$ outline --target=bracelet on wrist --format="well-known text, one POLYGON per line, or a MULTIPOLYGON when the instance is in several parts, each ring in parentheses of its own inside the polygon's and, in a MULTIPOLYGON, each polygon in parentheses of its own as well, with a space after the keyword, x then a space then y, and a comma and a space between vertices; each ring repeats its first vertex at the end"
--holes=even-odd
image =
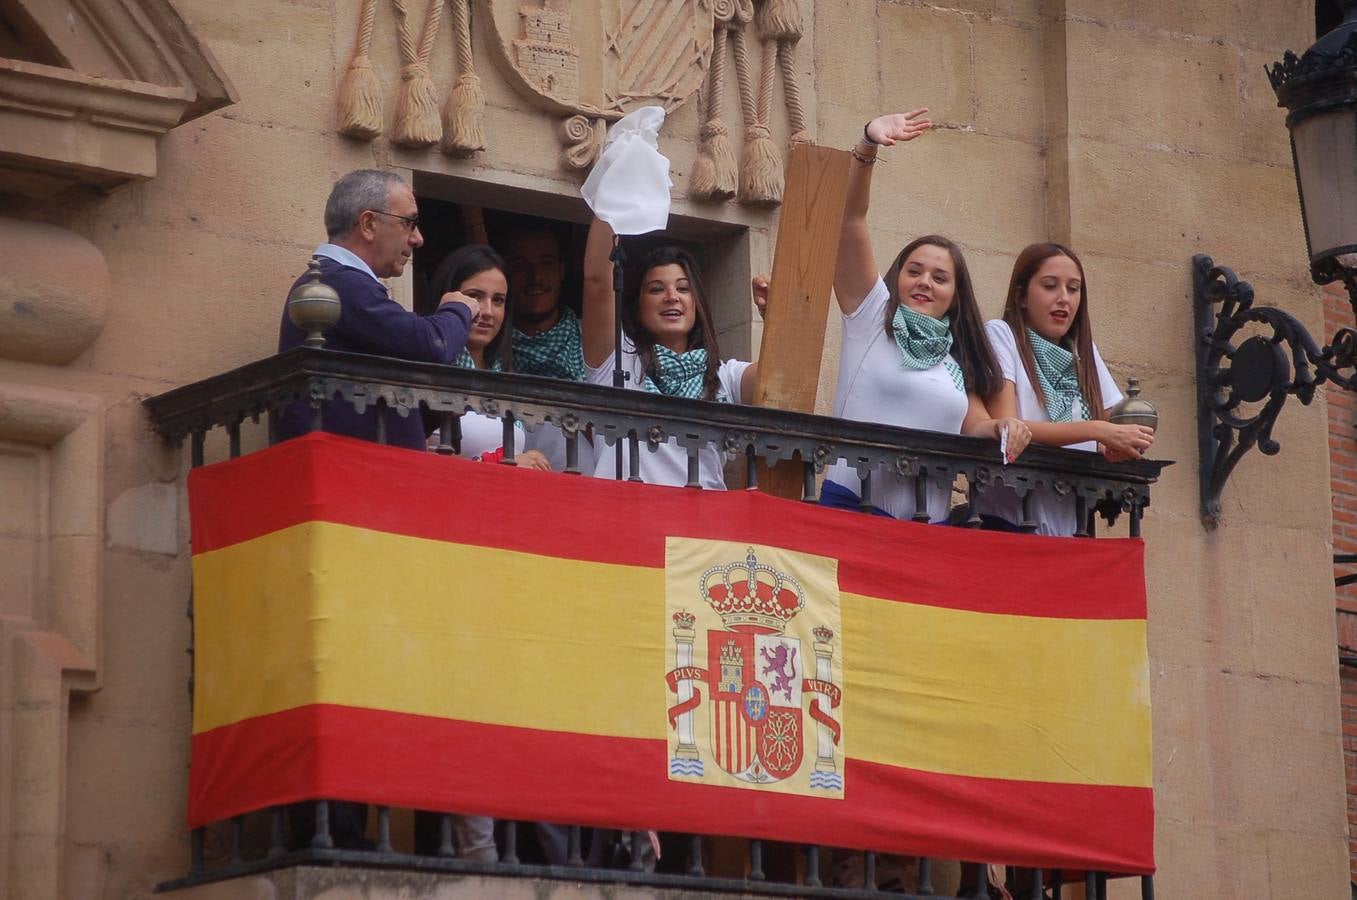
POLYGON ((868 144, 872 146, 880 146, 877 142, 870 138, 868 131, 869 122, 863 125, 863 140, 868 144))
POLYGON ((875 154, 869 155, 860 152, 856 146, 849 151, 852 158, 861 164, 869 166, 875 164, 879 161, 879 157, 875 154))

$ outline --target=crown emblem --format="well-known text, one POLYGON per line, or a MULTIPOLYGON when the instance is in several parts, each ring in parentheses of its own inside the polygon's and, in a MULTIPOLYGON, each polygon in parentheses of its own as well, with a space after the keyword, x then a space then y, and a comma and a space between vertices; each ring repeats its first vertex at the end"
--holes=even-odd
POLYGON ((718 615, 728 630, 783 633, 787 623, 805 606, 805 596, 801 585, 791 576, 757 560, 756 554, 750 547, 745 560, 709 568, 702 575, 700 587, 702 598, 718 615))

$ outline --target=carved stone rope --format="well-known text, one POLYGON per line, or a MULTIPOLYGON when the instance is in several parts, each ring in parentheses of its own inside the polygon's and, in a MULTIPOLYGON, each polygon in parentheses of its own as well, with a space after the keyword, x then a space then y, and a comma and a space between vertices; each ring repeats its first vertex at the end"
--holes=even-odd
POLYGON ((407 0, 393 0, 397 21, 398 43, 401 60, 401 81, 397 96, 391 139, 396 144, 418 147, 429 146, 439 141, 441 136, 438 99, 429 71, 429 62, 433 44, 439 28, 444 0, 429 0, 419 43, 415 42, 407 8, 407 0))
POLYGON ((485 102, 479 78, 475 72, 471 41, 471 19, 470 0, 450 0, 452 7, 452 26, 454 30, 455 47, 458 76, 443 111, 443 137, 440 147, 446 154, 469 154, 485 148, 486 141, 481 122, 481 116, 485 102))
MULTIPOLYGON (((698 200, 728 200, 736 194, 738 171, 737 161, 721 114, 725 87, 725 62, 728 33, 743 24, 737 17, 737 0, 716 0, 713 4, 714 24, 713 50, 707 81, 705 119, 701 128, 699 152, 690 176, 689 195, 698 200)), ((744 0, 746 23, 752 16, 752 5, 749 0, 744 0)))
POLYGON ((369 57, 376 14, 376 0, 362 0, 357 37, 353 58, 339 86, 337 94, 337 130, 342 134, 362 140, 372 140, 381 133, 383 125, 381 84, 374 71, 369 57))

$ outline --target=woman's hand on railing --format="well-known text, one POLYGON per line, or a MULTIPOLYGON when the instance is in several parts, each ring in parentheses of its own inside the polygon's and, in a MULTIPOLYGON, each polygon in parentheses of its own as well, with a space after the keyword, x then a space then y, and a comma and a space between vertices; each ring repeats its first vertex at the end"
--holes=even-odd
POLYGON ((1127 424, 1123 425, 1101 420, 1098 424, 1098 439, 1101 454, 1110 462, 1120 462, 1142 458, 1153 443, 1155 431, 1147 426, 1127 424))
POLYGON ((917 138, 932 127, 932 121, 926 118, 928 108, 924 107, 907 112, 882 115, 873 119, 864 127, 864 136, 869 142, 881 146, 892 146, 899 142, 906 142, 917 138))
POLYGON ((751 281, 753 300, 761 319, 766 318, 766 311, 769 293, 770 280, 768 275, 757 275, 751 281))
POLYGON ((1029 427, 1020 419, 1012 417, 994 420, 994 439, 1004 441, 1006 462, 1014 463, 1030 443, 1032 435, 1029 427), (1006 434, 1006 439, 1002 436, 1006 434))
POLYGON ((535 450, 525 450, 515 455, 515 460, 519 467, 543 471, 552 471, 549 460, 540 452, 535 450))

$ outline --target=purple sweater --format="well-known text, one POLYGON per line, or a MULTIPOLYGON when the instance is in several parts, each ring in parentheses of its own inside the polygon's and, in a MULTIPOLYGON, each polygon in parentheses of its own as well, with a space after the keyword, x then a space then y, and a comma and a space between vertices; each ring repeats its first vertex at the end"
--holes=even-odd
MULTIPOLYGON (((391 299, 384 286, 361 270, 321 257, 321 281, 336 290, 341 300, 341 315, 337 324, 325 333, 325 348, 414 361, 452 364, 466 344, 472 313, 463 304, 451 304, 428 316, 417 316, 391 299)), ((376 439, 377 411, 370 406, 361 416, 346 401, 326 401, 322 409, 324 431, 367 440, 376 439)), ((392 408, 384 412, 388 444, 421 450, 425 448, 426 432, 417 409, 403 417, 392 408)), ((311 407, 303 400, 288 405, 279 426, 284 439, 306 433, 311 407)), ((280 353, 303 344, 305 333, 291 322, 284 307, 280 325, 278 347, 280 353)), ((305 274, 294 283, 293 289, 305 279, 305 274)))

